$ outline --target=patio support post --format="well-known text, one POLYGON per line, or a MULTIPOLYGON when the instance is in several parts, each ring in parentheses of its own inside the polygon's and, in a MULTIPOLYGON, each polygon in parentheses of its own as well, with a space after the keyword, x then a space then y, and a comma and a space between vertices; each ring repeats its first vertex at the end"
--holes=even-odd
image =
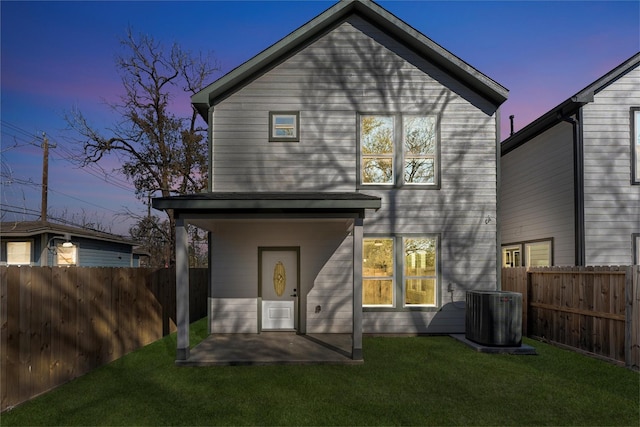
POLYGON ((362 301, 362 274, 363 252, 363 218, 356 218, 354 222, 353 235, 353 317, 352 348, 352 360, 363 360, 362 343, 362 320, 363 316, 362 301))
POLYGON ((176 360, 188 360, 190 347, 189 342, 189 274, 188 253, 188 246, 187 233, 184 219, 176 218, 176 303, 177 337, 177 349, 176 360))

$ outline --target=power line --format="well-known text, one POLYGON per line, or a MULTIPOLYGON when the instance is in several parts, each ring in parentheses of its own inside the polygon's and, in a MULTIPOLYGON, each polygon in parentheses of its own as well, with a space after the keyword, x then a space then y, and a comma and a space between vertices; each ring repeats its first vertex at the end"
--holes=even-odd
MULTIPOLYGON (((120 178, 114 174, 110 174, 98 165, 94 163, 89 164, 77 169, 94 177, 99 179, 108 184, 127 191, 136 191, 129 182, 120 178)), ((21 136, 10 134, 14 139, 23 142, 23 145, 41 146, 33 143, 33 140, 43 141, 43 137, 35 135, 24 129, 12 123, 2 120, 1 122, 4 127, 9 129, 13 132, 21 134, 21 136), (23 138, 28 137, 32 139, 30 142, 23 138)), ((77 167, 77 162, 72 159, 78 156, 68 148, 61 144, 57 144, 54 151, 61 151, 61 154, 56 153, 55 157, 68 162, 77 167)))
POLYGON ((26 137, 37 140, 42 141, 43 139, 42 137, 32 133, 16 125, 6 121, 0 119, 0 123, 5 127, 9 129, 13 132, 15 132, 20 133, 22 138, 26 137))
MULTIPOLYGON (((105 210, 118 214, 119 212, 109 208, 90 202, 85 199, 82 199, 60 191, 49 188, 49 191, 84 203, 105 210)), ((13 183, 20 185, 25 185, 38 188, 42 188, 42 185, 31 180, 27 180, 16 178, 12 178, 13 183)), ((4 175, 0 174, 1 177, 5 177, 4 175)))
POLYGON ((85 199, 81 199, 77 197, 55 190, 49 189, 50 191, 63 196, 88 204, 101 209, 109 211, 116 214, 121 213, 119 212, 114 210, 91 202, 86 201, 85 199))

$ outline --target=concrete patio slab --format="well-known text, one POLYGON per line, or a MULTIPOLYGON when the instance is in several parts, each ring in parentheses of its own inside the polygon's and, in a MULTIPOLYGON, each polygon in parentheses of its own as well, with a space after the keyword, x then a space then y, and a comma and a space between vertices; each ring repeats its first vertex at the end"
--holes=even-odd
POLYGON ((500 354, 527 355, 536 355, 537 353, 534 347, 524 344, 520 346, 508 347, 488 346, 476 343, 466 338, 465 334, 450 334, 451 337, 465 344, 479 352, 485 353, 500 354))
POLYGON ((176 365, 181 366, 251 365, 292 365, 315 364, 362 364, 364 360, 352 360, 351 355, 352 340, 350 334, 325 334, 299 335, 293 332, 264 332, 259 334, 213 334, 191 349, 187 360, 176 360, 176 365))

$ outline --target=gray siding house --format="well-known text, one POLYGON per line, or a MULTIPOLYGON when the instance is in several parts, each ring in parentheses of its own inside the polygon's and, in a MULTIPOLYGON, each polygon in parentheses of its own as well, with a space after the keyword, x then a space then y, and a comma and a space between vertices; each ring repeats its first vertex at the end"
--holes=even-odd
POLYGON ((27 221, 23 222, 0 222, 0 265, 62 266, 109 267, 138 267, 140 263, 140 254, 135 251, 136 243, 113 234, 95 231, 43 221, 27 221))
POLYGON ((501 181, 500 224, 502 248, 502 261, 504 266, 591 265, 627 265, 640 263, 640 52, 504 141, 501 148, 501 181))
POLYGON ((191 101, 209 125, 210 161, 210 192, 152 200, 156 209, 173 209, 177 219, 178 359, 188 359, 188 283, 184 224, 192 224, 210 232, 210 296, 209 327, 211 333, 258 333, 268 330, 291 330, 300 333, 352 333, 353 341, 352 358, 362 358, 361 333, 459 333, 464 331, 463 300, 468 289, 495 290, 499 266, 496 216, 499 109, 509 91, 371 1, 342 1, 196 94, 191 101))

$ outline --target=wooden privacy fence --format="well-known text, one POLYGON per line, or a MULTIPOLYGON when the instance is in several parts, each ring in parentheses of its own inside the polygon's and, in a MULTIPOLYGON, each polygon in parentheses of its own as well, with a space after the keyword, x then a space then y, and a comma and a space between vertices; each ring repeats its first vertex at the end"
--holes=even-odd
POLYGON ((605 358, 624 363, 626 367, 637 370, 640 368, 640 266, 623 267, 614 266, 594 267, 502 268, 502 290, 518 292, 523 295, 523 334, 548 340, 605 358))
MULTIPOLYGON (((47 267, 0 266, 0 377, 1 411, 7 409, 114 360, 175 330, 176 304, 175 269, 127 268, 47 267)), ((190 269, 190 317, 193 322, 207 315, 207 269, 190 269)))

